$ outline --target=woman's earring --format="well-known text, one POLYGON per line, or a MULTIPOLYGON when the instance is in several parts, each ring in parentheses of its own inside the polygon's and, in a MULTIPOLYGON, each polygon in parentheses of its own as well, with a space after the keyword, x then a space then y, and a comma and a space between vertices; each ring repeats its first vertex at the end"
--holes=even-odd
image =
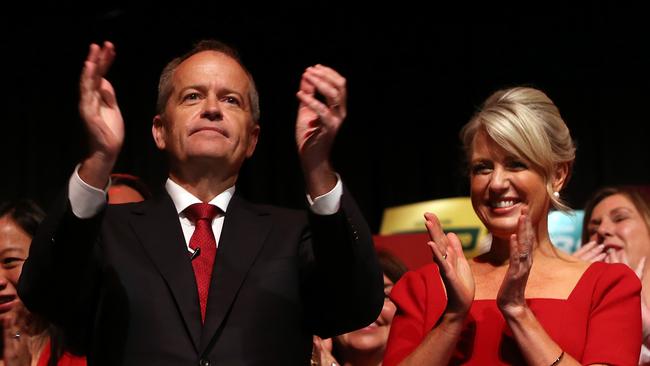
POLYGON ((553 192, 553 196, 556 198, 560 198, 560 193, 558 191, 554 191, 556 192, 553 192))

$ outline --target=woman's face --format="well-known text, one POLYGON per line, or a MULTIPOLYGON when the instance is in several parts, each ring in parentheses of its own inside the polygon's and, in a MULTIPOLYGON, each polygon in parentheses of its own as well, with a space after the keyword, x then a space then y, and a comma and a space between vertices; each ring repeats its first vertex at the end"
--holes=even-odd
POLYGON ((343 352, 369 352, 383 350, 387 342, 391 324, 396 311, 396 306, 388 297, 393 287, 393 283, 385 274, 383 278, 385 295, 383 309, 376 321, 364 328, 348 333, 336 337, 335 341, 338 347, 344 350, 343 352))
POLYGON ((527 207, 531 221, 535 227, 546 218, 550 203, 544 179, 541 174, 532 169, 528 162, 513 156, 491 139, 485 131, 479 131, 474 139, 470 163, 471 181, 470 179, 472 205, 478 216, 490 232, 496 237, 508 239, 511 234, 516 232, 517 224, 523 207, 527 207))
POLYGON ((624 250, 632 268, 636 268, 641 258, 650 256, 650 233, 643 217, 628 197, 622 194, 614 194, 603 199, 593 209, 592 214, 587 224, 590 241, 595 241, 599 244, 605 244, 605 251, 614 250, 624 250))
POLYGON ((24 306, 19 298, 18 299, 16 288, 23 264, 27 257, 31 241, 31 237, 19 227, 11 217, 7 215, 0 217, 0 320, 4 319, 7 315, 12 314, 16 316, 20 313, 25 311, 24 306))

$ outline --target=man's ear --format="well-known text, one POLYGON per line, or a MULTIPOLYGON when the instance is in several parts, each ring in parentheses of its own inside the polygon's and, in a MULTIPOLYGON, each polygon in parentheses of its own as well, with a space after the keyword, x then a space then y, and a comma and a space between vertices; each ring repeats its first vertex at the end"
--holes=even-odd
POLYGON ((154 139, 156 145, 160 150, 164 150, 166 145, 165 140, 165 136, 166 132, 162 118, 158 113, 153 119, 152 130, 152 135, 154 139))
POLYGON ((260 130, 260 125, 256 122, 252 122, 254 123, 254 125, 251 129, 249 137, 249 142, 246 155, 247 158, 250 158, 253 154, 255 150, 258 141, 260 130))

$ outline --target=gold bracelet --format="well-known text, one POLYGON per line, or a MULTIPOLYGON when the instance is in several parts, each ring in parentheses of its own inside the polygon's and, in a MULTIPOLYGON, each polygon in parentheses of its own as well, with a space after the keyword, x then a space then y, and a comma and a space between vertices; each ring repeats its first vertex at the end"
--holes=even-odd
POLYGON ((557 366, 561 361, 562 360, 565 353, 563 350, 560 355, 557 358, 550 366, 557 366))

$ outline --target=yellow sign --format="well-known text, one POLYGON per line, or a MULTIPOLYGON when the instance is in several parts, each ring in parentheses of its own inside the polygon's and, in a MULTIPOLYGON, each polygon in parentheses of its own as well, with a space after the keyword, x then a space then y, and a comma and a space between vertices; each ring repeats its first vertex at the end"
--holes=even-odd
POLYGON ((404 233, 426 232, 423 213, 428 212, 436 214, 446 232, 453 232, 457 234, 462 244, 466 257, 472 257, 485 252, 489 249, 490 239, 486 229, 473 210, 470 197, 456 197, 433 200, 388 208, 384 210, 380 231, 381 235, 404 233))

